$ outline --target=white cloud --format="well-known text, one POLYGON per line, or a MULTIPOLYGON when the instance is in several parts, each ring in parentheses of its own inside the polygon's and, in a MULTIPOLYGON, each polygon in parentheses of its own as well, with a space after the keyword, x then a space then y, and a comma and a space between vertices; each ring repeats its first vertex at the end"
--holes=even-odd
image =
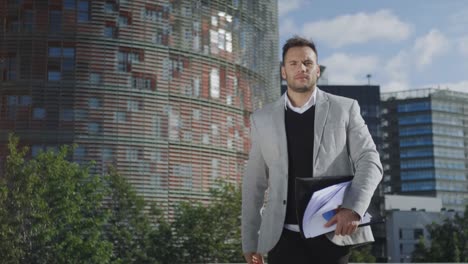
POLYGON ((298 9, 302 6, 304 6, 306 2, 303 0, 279 0, 278 3, 278 9, 279 17, 282 17, 293 11, 298 9))
POLYGON ((417 39, 413 48, 415 59, 416 67, 420 70, 427 66, 431 64, 434 58, 443 54, 448 51, 450 45, 448 40, 440 31, 436 29, 432 29, 429 33, 424 36, 417 39))
POLYGON ((410 61, 408 61, 409 57, 409 56, 408 52, 404 51, 401 51, 394 57, 389 60, 384 67, 384 72, 387 78, 393 82, 408 82, 409 72, 411 69, 410 61))
POLYGON ((379 40, 400 41, 408 38, 412 31, 410 25, 403 22, 389 10, 381 10, 374 13, 360 13, 349 15, 345 15, 339 16, 331 20, 324 20, 305 24, 302 31, 305 36, 310 37, 314 39, 321 40, 334 47, 339 47, 351 44, 361 43, 365 43, 372 40, 379 40))
POLYGON ((461 54, 467 57, 468 57, 468 36, 464 36, 466 37, 461 38, 458 43, 458 48, 461 54))
POLYGON ((326 58, 321 61, 322 65, 326 66, 326 70, 328 73, 328 79, 330 84, 363 84, 367 83, 366 75, 375 73, 379 61, 377 57, 371 56, 359 56, 351 55, 343 53, 336 53, 326 58))

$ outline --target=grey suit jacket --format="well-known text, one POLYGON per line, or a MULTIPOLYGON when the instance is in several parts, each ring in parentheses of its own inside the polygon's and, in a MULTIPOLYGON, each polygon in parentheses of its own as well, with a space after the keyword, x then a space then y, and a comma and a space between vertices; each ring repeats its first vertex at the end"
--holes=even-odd
MULTIPOLYGON (((288 174, 288 156, 284 114, 284 94, 281 98, 257 111, 251 117, 251 147, 248 161, 243 179, 242 194, 242 243, 244 252, 253 252, 266 253, 272 249, 278 241, 282 232, 286 213, 288 174)), ((372 196, 382 177, 382 168, 378 153, 365 123, 361 116, 358 101, 334 95, 318 90, 316 100, 314 136, 313 165, 313 176, 328 176, 355 175, 352 183, 345 196, 342 207, 348 208, 353 210, 362 216, 368 208, 372 196)), ((370 226, 359 227, 356 232, 349 236, 336 236, 332 233, 328 233, 327 237, 334 243, 340 245, 350 245, 374 241, 370 226)))

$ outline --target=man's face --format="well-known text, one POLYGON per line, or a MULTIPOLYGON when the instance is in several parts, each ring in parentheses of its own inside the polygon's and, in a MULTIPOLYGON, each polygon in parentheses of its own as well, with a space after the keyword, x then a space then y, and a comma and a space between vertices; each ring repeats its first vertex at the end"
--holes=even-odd
POLYGON ((285 55, 284 61, 281 70, 282 78, 287 81, 288 88, 295 92, 302 93, 308 92, 313 90, 316 84, 317 80, 320 75, 320 68, 317 62, 317 56, 311 48, 307 46, 301 47, 294 47, 289 49, 285 55))

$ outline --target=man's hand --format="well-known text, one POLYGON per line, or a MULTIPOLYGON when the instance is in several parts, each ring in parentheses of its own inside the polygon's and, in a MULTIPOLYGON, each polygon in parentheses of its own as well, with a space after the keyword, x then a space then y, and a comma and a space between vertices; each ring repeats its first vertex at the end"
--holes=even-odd
POLYGON ((325 227, 329 227, 335 224, 336 224, 335 235, 350 235, 355 232, 360 222, 360 216, 353 211, 349 209, 345 208, 338 208, 337 211, 336 215, 331 218, 325 225, 325 227))
POLYGON ((248 264, 264 264, 263 257, 261 254, 257 253, 244 253, 244 256, 248 264))

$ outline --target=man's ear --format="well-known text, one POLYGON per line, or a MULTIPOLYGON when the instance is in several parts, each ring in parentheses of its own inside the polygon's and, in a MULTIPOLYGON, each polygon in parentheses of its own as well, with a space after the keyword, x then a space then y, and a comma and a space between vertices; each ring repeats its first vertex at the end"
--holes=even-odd
POLYGON ((282 64, 281 69, 281 75, 282 79, 286 79, 286 74, 284 66, 282 64))

